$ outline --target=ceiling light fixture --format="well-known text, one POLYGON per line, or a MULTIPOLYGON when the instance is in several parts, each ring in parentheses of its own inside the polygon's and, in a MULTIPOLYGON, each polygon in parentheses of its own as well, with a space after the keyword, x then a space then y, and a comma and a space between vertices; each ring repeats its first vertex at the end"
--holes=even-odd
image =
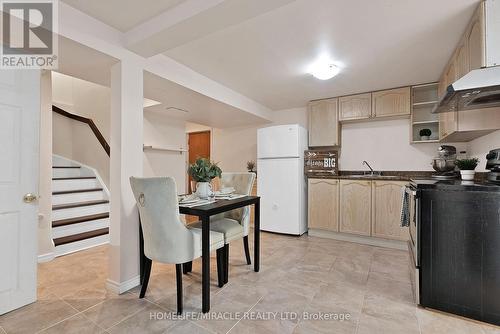
POLYGON ((332 78, 337 75, 340 71, 340 68, 331 62, 318 61, 310 66, 309 73, 313 75, 316 78, 322 80, 327 80, 332 78))

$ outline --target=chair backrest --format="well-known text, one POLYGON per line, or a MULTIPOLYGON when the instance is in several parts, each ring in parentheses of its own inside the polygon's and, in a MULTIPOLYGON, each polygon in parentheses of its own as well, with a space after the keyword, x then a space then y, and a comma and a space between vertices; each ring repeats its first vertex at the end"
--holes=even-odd
POLYGON ((147 257, 152 260, 164 263, 173 263, 177 264, 187 262, 194 259, 194 240, 193 235, 180 220, 176 185, 174 179, 170 177, 164 177, 142 178, 131 177, 130 182, 138 207, 144 239, 144 252, 147 257))
MULTIPOLYGON (((247 172, 229 172, 227 173, 222 173, 221 178, 221 187, 232 187, 235 189, 235 193, 238 194, 251 195, 252 190, 255 179, 255 173, 247 172)), ((236 209, 225 213, 223 217, 234 219, 240 222, 244 229, 244 236, 248 235, 250 222, 250 211, 249 207, 245 207, 240 209, 236 209)))

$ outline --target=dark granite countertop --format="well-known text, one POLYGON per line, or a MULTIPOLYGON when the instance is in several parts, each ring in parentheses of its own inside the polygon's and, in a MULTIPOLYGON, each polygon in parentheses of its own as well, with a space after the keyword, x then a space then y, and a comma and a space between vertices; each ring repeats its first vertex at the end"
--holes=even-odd
POLYGON ((500 192, 500 184, 493 183, 483 180, 465 181, 456 179, 454 180, 446 180, 424 179, 414 179, 410 181, 414 185, 419 189, 426 190, 432 189, 433 190, 460 191, 479 191, 500 192))
POLYGON ((433 172, 429 171, 382 171, 380 175, 367 175, 362 172, 358 171, 339 171, 339 175, 330 175, 326 174, 322 175, 308 175, 308 178, 315 179, 344 179, 367 180, 375 180, 398 181, 409 181, 415 178, 430 178, 433 172))

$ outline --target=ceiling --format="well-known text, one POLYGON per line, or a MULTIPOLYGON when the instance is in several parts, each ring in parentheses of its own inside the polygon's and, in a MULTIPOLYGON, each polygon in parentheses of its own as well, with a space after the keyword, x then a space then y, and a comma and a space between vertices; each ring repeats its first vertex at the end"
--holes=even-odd
MULTIPOLYGON (((149 112, 157 112, 169 117, 219 128, 234 127, 254 124, 265 124, 265 120, 254 115, 213 99, 170 81, 145 71, 144 76, 144 97, 162 103, 144 109, 149 112)), ((111 68, 118 60, 74 41, 60 36, 59 41, 59 66, 57 72, 105 86, 110 87, 111 68)))
POLYGON ((480 0, 349 0, 297 0, 291 3, 167 51, 164 54, 202 74, 249 97, 274 110, 305 106, 309 100, 433 81, 437 80, 480 0), (307 74, 307 66, 321 54, 327 54, 343 68, 337 77, 327 81, 320 81, 307 74))
POLYGON ((145 3, 134 0, 61 0, 66 3, 122 31, 124 46, 145 57, 161 53, 205 76, 271 109, 276 110, 305 106, 309 100, 344 95, 408 85, 437 81, 480 0, 265 0, 165 0, 149 0, 145 3), (326 55, 342 68, 340 74, 331 80, 321 81, 307 73, 307 67, 321 55, 326 55))
POLYGON ((259 124, 265 124, 266 120, 208 97, 170 81, 148 72, 144 72, 144 97, 160 102, 162 104, 145 108, 145 111, 160 113, 168 117, 218 128, 225 128, 259 124))
POLYGON ((183 0, 147 0, 143 1, 131 0, 60 0, 63 2, 111 26, 123 32, 125 32, 163 12, 168 10, 180 4, 183 0))
POLYGON ((109 87, 110 83, 111 66, 118 62, 118 59, 105 54, 83 45, 65 37, 59 36, 59 47, 58 72, 84 80, 92 82, 109 87))

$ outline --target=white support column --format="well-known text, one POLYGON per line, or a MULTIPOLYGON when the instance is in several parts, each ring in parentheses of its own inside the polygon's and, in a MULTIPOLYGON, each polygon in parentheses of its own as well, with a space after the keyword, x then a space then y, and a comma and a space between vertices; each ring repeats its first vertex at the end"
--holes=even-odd
POLYGON ((134 287, 139 285, 139 267, 138 214, 134 198, 130 187, 129 176, 143 176, 143 73, 142 64, 133 59, 125 59, 113 66, 111 70, 111 129, 110 188, 111 197, 110 228, 109 278, 107 284, 108 288, 118 293, 122 293, 134 287))

